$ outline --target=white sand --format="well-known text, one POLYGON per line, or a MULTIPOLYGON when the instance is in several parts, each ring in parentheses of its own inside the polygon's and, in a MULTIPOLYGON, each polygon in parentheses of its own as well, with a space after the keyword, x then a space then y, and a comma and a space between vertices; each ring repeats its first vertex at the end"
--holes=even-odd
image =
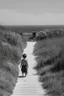
MULTIPOLYGON (((44 96, 45 92, 42 88, 41 85, 41 84, 38 80, 38 76, 34 74, 38 73, 36 72, 37 71, 32 68, 36 65, 35 56, 34 57, 32 53, 34 49, 35 42, 28 42, 27 45, 26 50, 25 48, 24 53, 28 54, 27 55, 28 65, 29 63, 28 73, 27 77, 23 78, 18 78, 18 81, 15 88, 12 96, 44 96)), ((20 66, 19 68, 19 76, 21 76, 22 75, 20 70, 20 66)))

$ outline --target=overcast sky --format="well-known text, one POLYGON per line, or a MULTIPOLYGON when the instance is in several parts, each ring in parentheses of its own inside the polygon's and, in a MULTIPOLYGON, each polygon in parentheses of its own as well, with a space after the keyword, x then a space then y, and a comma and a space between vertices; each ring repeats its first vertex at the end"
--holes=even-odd
POLYGON ((0 22, 2 22, 2 24, 13 25, 48 25, 53 24, 51 25, 55 24, 55 25, 57 24, 62 25, 60 24, 64 25, 64 0, 0 0, 0 22))

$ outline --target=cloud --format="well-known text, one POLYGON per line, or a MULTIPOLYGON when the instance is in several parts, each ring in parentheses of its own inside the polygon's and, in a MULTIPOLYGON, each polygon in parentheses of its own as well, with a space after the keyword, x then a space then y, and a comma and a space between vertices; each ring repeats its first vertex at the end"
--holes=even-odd
POLYGON ((0 21, 4 22, 4 24, 11 25, 45 25, 49 24, 47 25, 52 24, 64 24, 64 13, 58 14, 50 13, 46 13, 41 15, 39 14, 40 15, 29 14, 25 14, 17 12, 13 10, 3 9, 1 9, 0 12, 0 21))

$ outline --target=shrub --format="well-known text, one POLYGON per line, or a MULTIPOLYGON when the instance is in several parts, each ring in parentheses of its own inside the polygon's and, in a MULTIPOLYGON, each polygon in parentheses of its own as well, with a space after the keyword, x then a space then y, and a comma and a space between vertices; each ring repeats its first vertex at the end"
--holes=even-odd
POLYGON ((42 87, 46 90, 46 94, 49 96, 63 96, 64 92, 64 42, 63 44, 64 40, 64 37, 55 37, 53 38, 48 38, 44 40, 38 41, 35 45, 35 47, 34 52, 33 52, 36 57, 37 64, 36 67, 35 67, 39 76, 39 81, 42 82, 42 87))
POLYGON ((24 49, 26 46, 26 41, 24 41, 22 37, 18 34, 17 34, 14 32, 0 30, 0 96, 10 96, 11 95, 16 84, 19 71, 18 66, 20 62, 22 55, 22 53, 24 49))

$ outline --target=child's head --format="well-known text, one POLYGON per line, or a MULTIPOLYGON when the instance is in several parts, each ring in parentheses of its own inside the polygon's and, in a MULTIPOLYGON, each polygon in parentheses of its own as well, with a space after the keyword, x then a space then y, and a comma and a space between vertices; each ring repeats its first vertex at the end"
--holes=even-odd
POLYGON ((25 54, 22 55, 24 59, 28 56, 25 54))

